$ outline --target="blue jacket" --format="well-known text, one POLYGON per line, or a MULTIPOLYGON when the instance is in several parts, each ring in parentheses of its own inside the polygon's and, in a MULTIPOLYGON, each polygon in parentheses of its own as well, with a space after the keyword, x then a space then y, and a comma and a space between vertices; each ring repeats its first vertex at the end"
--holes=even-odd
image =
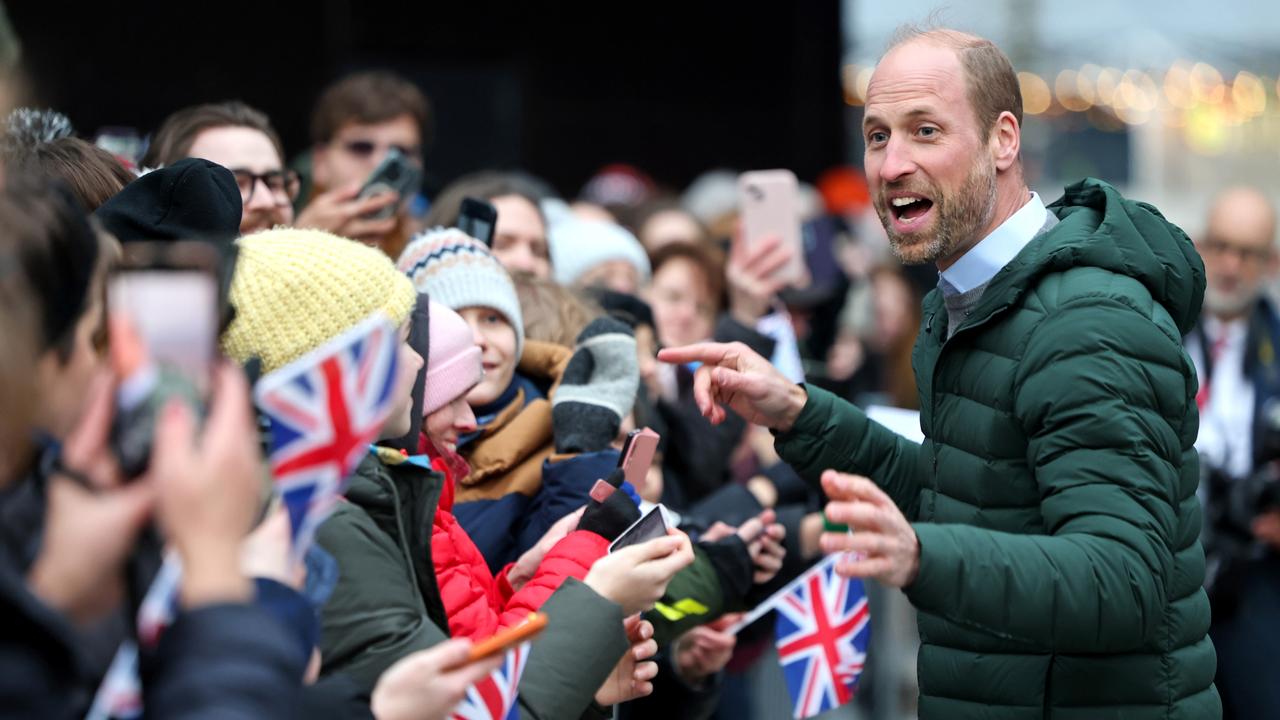
POLYGON ((470 474, 458 484, 453 512, 495 573, 533 546, 556 521, 587 503, 594 482, 605 477, 617 466, 618 452, 611 449, 571 456, 555 455, 551 405, 546 396, 558 381, 572 354, 568 347, 527 340, 518 372, 511 385, 494 407, 477 409, 480 431, 459 443, 459 451, 471 466, 470 474))
MULTIPOLYGON (((184 611, 162 635, 149 673, 144 678, 144 700, 148 716, 163 718, 290 718, 297 703, 305 666, 287 632, 259 607, 247 604, 221 604, 184 611)), ((5 618, 0 635, 0 713, 5 717, 82 718, 94 689, 94 679, 87 677, 71 627, 27 591, 21 576, 8 564, 0 564, 0 611, 5 618)))

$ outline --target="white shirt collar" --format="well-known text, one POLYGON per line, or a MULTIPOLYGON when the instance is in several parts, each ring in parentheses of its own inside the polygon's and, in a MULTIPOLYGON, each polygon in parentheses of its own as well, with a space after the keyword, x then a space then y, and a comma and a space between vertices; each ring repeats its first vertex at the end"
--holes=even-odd
POLYGON ((1036 192, 1032 192, 1030 200, 1010 217, 940 274, 942 279, 958 292, 963 293, 988 282, 1028 244, 1045 224, 1047 210, 1036 192))

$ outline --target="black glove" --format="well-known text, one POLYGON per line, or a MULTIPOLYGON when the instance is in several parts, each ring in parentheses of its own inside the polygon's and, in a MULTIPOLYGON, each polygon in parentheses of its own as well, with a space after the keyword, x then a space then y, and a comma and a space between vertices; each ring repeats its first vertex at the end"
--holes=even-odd
MULTIPOLYGON (((619 489, 615 489, 603 503, 593 499, 588 503, 578 524, 578 529, 593 532, 612 542, 624 531, 640 518, 640 511, 627 493, 619 489)), ((619 488, 624 478, 623 472, 619 469, 612 472, 606 480, 613 488, 619 488)))

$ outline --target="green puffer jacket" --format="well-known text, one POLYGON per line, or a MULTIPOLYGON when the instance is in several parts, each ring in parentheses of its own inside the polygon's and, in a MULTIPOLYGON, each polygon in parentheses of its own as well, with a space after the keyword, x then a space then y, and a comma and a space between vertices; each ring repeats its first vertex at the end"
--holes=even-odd
MULTIPOLYGON (((431 555, 431 522, 440 497, 441 476, 410 464, 388 465, 371 454, 362 461, 346 490, 346 499, 319 528, 316 541, 337 560, 340 578, 321 612, 321 638, 322 674, 345 672, 367 693, 371 693, 379 676, 399 659, 446 640, 448 624, 438 591, 431 555)), ((518 689, 521 720, 577 720, 592 703, 594 694, 629 646, 620 607, 571 577, 540 608, 549 617, 546 629, 535 640, 518 689)))
POLYGON ((1072 186, 1049 208, 1061 220, 997 273, 974 310, 948 341, 944 301, 936 289, 927 298, 912 363, 919 384, 923 446, 899 438, 848 404, 814 388, 796 426, 777 440, 782 457, 808 478, 829 467, 872 476, 912 520, 920 543, 919 575, 905 592, 919 611, 920 718, 1005 720, 1210 719, 1221 717, 1209 623, 1199 531, 1196 375, 1179 341, 1198 316, 1204 289, 1204 266, 1185 235, 1150 206, 1126 200, 1111 186, 1091 178, 1072 186))

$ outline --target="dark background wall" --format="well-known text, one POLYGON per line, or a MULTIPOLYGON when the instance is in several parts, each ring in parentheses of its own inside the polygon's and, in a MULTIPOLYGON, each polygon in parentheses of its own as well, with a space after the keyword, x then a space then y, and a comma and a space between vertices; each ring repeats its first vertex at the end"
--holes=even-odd
POLYGON ((576 10, 552 3, 427 2, 322 0, 301 4, 223 0, 197 3, 75 3, 60 1, 8 3, 8 11, 21 42, 33 100, 66 112, 83 134, 109 124, 151 130, 171 111, 191 103, 239 98, 268 112, 292 154, 307 147, 309 109, 322 87, 346 70, 375 66, 390 67, 417 81, 433 102, 436 129, 427 154, 428 190, 468 171, 488 167, 524 167, 571 194, 602 164, 618 161, 635 163, 665 185, 679 187, 712 166, 739 169, 785 166, 809 179, 845 158, 840 71, 839 0, 763 4, 678 2, 598 3, 576 10))

